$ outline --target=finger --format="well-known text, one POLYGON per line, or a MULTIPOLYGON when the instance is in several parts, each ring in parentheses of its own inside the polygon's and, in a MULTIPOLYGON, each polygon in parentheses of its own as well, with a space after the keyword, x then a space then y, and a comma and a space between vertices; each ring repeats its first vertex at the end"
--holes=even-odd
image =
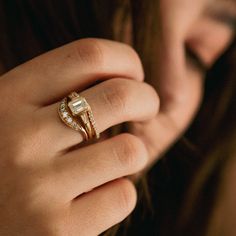
MULTIPOLYGON (((143 69, 139 58, 137 54, 130 46, 117 42, 101 39, 83 39, 71 43, 44 54, 16 68, 10 72, 9 71, 11 79, 5 79, 4 83, 8 86, 8 91, 12 91, 21 93, 21 96, 24 101, 27 99, 31 102, 38 105, 47 104, 54 102, 71 91, 75 90, 79 91, 85 88, 99 80, 104 80, 113 77, 118 77, 131 78, 139 81, 143 80, 143 69)), ((7 74, 3 77, 8 78, 9 74, 7 74)))
MULTIPOLYGON (((81 93, 81 96, 84 96, 90 105, 94 115, 94 117, 98 131, 101 132, 114 125, 127 121, 139 121, 148 120, 156 116, 158 111, 159 103, 158 97, 155 90, 149 85, 142 82, 138 82, 126 79, 110 79, 81 93)), ((57 107, 60 105, 57 103, 41 109, 40 113, 38 116, 51 138, 57 142, 57 147, 61 150, 77 144, 83 140, 82 134, 66 126, 60 119, 57 113, 57 107)))
POLYGON ((67 202, 79 195, 105 183, 118 178, 132 174, 141 170, 146 165, 148 158, 146 147, 140 139, 135 136, 128 134, 121 134, 105 141, 75 150, 63 156, 56 158, 53 163, 54 174, 56 181, 54 184, 54 189, 56 193, 60 193, 61 198, 66 202, 67 202))
POLYGON ((128 216, 135 206, 137 197, 135 188, 132 183, 128 180, 123 178, 123 179, 116 180, 99 187, 96 189, 81 196, 77 199, 72 202, 71 207, 71 235, 79 235, 83 236, 92 235, 98 235, 109 228, 118 223, 128 216))

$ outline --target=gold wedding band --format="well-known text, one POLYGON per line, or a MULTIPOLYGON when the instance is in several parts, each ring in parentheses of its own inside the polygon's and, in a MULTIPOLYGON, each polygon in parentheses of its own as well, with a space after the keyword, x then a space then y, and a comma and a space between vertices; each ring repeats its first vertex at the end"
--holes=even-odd
POLYGON ((84 97, 81 97, 78 93, 74 92, 72 92, 65 98, 60 102, 58 110, 59 115, 61 119, 66 125, 75 130, 81 132, 82 135, 85 140, 93 139, 94 137, 98 139, 100 135, 96 127, 96 126, 92 111, 90 106, 84 97))

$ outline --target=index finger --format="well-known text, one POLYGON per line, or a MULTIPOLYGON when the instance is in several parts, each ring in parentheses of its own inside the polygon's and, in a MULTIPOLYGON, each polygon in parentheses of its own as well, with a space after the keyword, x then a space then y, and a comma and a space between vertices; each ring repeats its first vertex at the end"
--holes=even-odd
POLYGON ((78 40, 37 57, 7 73, 4 77, 7 78, 10 72, 11 80, 3 79, 4 85, 8 85, 11 90, 22 93, 23 100, 27 99, 32 103, 40 106, 53 103, 70 92, 74 90, 80 91, 100 80, 104 80, 113 77, 117 77, 130 78, 136 80, 142 81, 144 76, 141 62, 136 52, 129 46, 122 43, 112 41, 103 39, 93 39, 88 39, 78 40))

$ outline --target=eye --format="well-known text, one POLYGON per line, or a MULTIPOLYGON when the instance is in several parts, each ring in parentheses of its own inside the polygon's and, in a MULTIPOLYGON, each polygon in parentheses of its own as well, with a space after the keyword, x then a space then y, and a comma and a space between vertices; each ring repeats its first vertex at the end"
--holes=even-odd
POLYGON ((185 44, 185 54, 186 62, 195 69, 202 74, 205 74, 209 68, 208 69, 208 65, 206 65, 201 57, 187 44, 185 44))

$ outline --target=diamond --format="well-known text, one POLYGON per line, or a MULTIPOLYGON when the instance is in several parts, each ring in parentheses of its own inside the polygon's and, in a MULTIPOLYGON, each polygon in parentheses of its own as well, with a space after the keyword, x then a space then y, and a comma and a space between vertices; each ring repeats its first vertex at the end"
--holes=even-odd
POLYGON ((85 99, 80 97, 76 98, 73 99, 73 100, 68 103, 68 105, 73 115, 79 114, 80 113, 88 109, 88 105, 85 99))
POLYGON ((68 112, 63 112, 62 114, 63 118, 66 118, 68 116, 68 112))
POLYGON ((67 120, 68 123, 72 123, 73 119, 70 117, 68 117, 67 120))

